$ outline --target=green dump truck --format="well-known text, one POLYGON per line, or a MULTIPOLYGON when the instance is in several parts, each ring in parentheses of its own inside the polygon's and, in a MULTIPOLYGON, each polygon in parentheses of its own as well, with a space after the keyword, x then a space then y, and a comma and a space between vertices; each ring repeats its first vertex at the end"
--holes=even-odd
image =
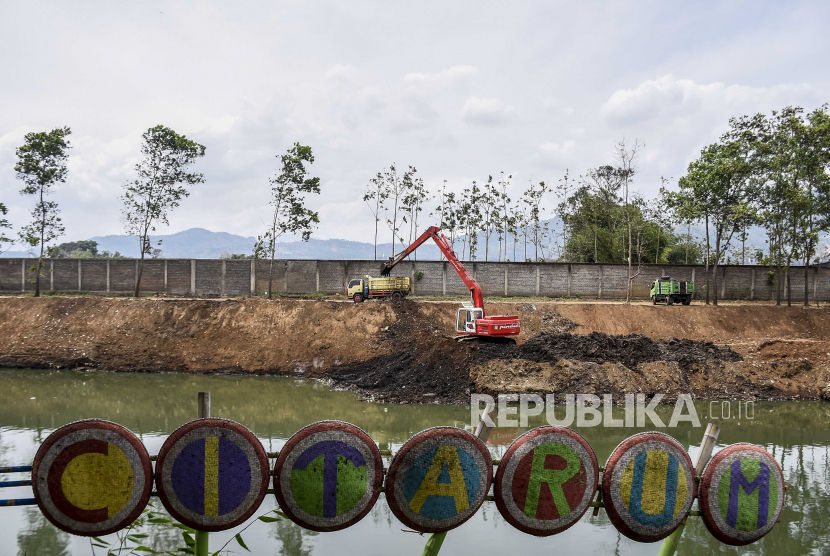
POLYGON ((667 305, 672 305, 676 303, 681 303, 684 305, 690 305, 694 292, 694 282, 680 282, 672 279, 668 276, 662 276, 652 283, 650 294, 653 304, 664 303, 667 305))
POLYGON ((347 297, 356 303, 360 303, 371 298, 383 298, 390 297, 395 300, 398 300, 409 294, 411 290, 411 285, 410 278, 406 277, 386 277, 374 278, 367 275, 362 279, 355 279, 350 281, 346 289, 347 297))

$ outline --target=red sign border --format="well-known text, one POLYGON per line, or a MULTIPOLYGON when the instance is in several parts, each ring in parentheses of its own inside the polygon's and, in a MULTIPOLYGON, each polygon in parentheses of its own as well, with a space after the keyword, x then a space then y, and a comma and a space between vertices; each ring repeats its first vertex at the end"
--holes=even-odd
POLYGON ((292 435, 280 451, 279 456, 273 468, 273 489, 281 510, 295 523, 307 529, 319 532, 329 532, 338 531, 350 527, 364 518, 376 504, 380 494, 384 479, 384 469, 382 456, 378 447, 368 434, 357 426, 347 422, 336 420, 324 420, 307 425, 292 435), (357 437, 367 445, 372 453, 375 466, 375 478, 373 488, 373 497, 367 505, 358 515, 342 525, 333 527, 320 527, 304 521, 293 513, 286 502, 280 487, 280 474, 287 458, 296 445, 315 433, 328 431, 329 430, 339 430, 357 437))
POLYGON ((154 483, 152 466, 149 455, 145 447, 138 437, 131 431, 123 426, 109 421, 97 419, 86 419, 67 424, 59 428, 50 434, 37 450, 32 466, 33 493, 38 506, 42 513, 55 527, 74 535, 92 537, 104 536, 118 531, 128 526, 139 517, 148 504, 154 483), (40 464, 53 445, 62 438, 70 434, 86 429, 93 429, 108 430, 124 438, 136 451, 141 462, 145 475, 145 485, 138 504, 121 522, 107 529, 94 532, 84 532, 64 525, 54 519, 49 512, 45 510, 36 482, 38 476, 40 464))
POLYGON ((721 461, 736 451, 754 451, 764 454, 775 462, 778 472, 782 478, 783 496, 782 510, 786 502, 786 487, 783 479, 784 477, 782 468, 775 458, 766 450, 762 447, 746 443, 737 443, 726 447, 713 456, 702 474, 699 487, 699 505, 702 519, 708 531, 719 541, 732 546, 744 546, 756 542, 768 534, 774 527, 761 536, 749 541, 743 541, 730 536, 721 531, 714 522, 710 513, 709 500, 709 493, 713 476, 717 467, 721 461))
POLYGON ((496 506, 503 518, 515 528, 528 534, 540 537, 551 536, 562 532, 575 525, 590 508, 590 503, 574 521, 563 527, 553 530, 545 530, 528 527, 515 519, 506 508, 505 503, 501 495, 501 485, 506 468, 506 464, 517 450, 526 443, 541 435, 554 434, 562 434, 571 437, 584 447, 591 457, 594 471, 594 490, 590 495, 592 500, 596 490, 600 488, 599 477, 599 465, 595 454, 589 443, 577 432, 567 427, 544 425, 525 432, 513 441, 501 459, 495 475, 493 489, 496 506))
POLYGON ((158 495, 163 505, 173 518, 184 525, 200 531, 213 532, 228 530, 242 523, 252 516, 259 508, 267 493, 268 486, 270 482, 270 466, 267 454, 260 441, 248 428, 241 424, 231 420, 219 418, 204 418, 191 421, 175 430, 165 441, 159 451, 157 458, 154 477, 158 495), (205 427, 214 428, 218 427, 228 429, 242 436, 252 444, 258 456, 262 476, 260 492, 251 507, 233 522, 217 525, 207 525, 194 522, 179 513, 172 505, 163 486, 162 475, 167 454, 178 441, 185 435, 196 429, 205 427))
POLYGON ((385 490, 387 502, 394 515, 404 524, 423 533, 438 533, 448 531, 458 527, 475 515, 487 497, 493 481, 493 465, 490 453, 485 444, 477 437, 463 429, 447 426, 439 426, 430 428, 420 432, 410 438, 395 456, 386 475, 385 490), (408 452, 425 441, 438 436, 453 436, 469 442, 478 448, 485 460, 487 472, 485 494, 478 505, 465 520, 458 523, 449 528, 442 528, 424 527, 416 523, 411 522, 405 514, 400 510, 395 495, 394 482, 398 471, 408 452))

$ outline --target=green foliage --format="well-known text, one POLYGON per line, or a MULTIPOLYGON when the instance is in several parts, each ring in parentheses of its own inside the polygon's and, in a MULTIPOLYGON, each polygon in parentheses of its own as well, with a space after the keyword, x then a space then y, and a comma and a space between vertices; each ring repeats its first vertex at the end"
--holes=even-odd
POLYGON ((169 213, 178 206, 183 198, 189 196, 188 186, 205 182, 203 174, 190 171, 190 166, 198 159, 205 155, 205 147, 162 125, 158 125, 147 130, 142 136, 141 152, 144 158, 134 167, 139 178, 123 185, 124 192, 121 198, 123 203, 122 214, 127 234, 136 236, 139 241, 141 257, 141 262, 136 282, 135 297, 139 295, 144 256, 148 254, 157 258, 162 250, 152 247, 149 236, 150 232, 155 231, 158 223, 169 224, 168 219, 169 213))
POLYGON ((386 201, 389 197, 389 191, 383 173, 379 172, 376 176, 370 180, 363 198, 373 215, 375 223, 374 246, 374 259, 377 260, 378 228, 381 214, 386 210, 386 201))
POLYGON ((623 263, 627 261, 629 245, 628 240, 627 213, 631 217, 632 231, 632 250, 635 260, 644 263, 667 263, 670 255, 677 249, 678 239, 672 230, 661 206, 657 203, 647 204, 641 197, 633 196, 628 211, 618 193, 623 184, 624 172, 619 168, 603 166, 591 170, 582 178, 580 186, 560 204, 559 213, 564 225, 566 237, 564 253, 566 260, 573 262, 602 263, 623 263))
MULTIPOLYGON (((0 254, 8 250, 14 242, 10 237, 6 236, 4 230, 7 229, 11 229, 11 225, 6 218, 0 218, 0 254)), ((7 207, 2 203, 0 203, 0 216, 5 216, 8 212, 7 207)))
POLYGON ((311 147, 295 143, 293 147, 279 157, 282 164, 282 171, 278 176, 270 180, 272 194, 270 203, 273 208, 272 220, 267 231, 259 237, 254 247, 254 258, 262 258, 270 254, 271 264, 268 293, 270 298, 272 289, 273 265, 277 240, 285 234, 300 234, 303 241, 308 241, 314 228, 319 222, 319 215, 305 206, 306 194, 320 194, 319 177, 309 177, 306 165, 315 162, 311 147))
POLYGON ((19 233, 21 239, 31 247, 40 247, 39 259, 35 274, 35 296, 39 296, 42 261, 45 245, 63 234, 64 228, 60 218, 57 203, 45 199, 56 184, 65 182, 68 171, 66 166, 67 150, 71 148, 67 137, 72 133, 68 127, 54 129, 49 132, 35 132, 26 134, 24 144, 15 151, 18 159, 14 168, 17 173, 17 178, 25 182, 21 194, 36 197, 35 206, 31 213, 33 221, 21 229, 19 233))

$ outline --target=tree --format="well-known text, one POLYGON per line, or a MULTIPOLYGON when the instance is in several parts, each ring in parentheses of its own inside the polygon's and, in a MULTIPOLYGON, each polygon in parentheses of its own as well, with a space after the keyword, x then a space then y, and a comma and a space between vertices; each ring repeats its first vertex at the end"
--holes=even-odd
POLYGON ((53 129, 49 132, 35 132, 26 134, 24 144, 16 150, 18 160, 15 166, 17 178, 22 180, 25 185, 20 194, 35 196, 37 200, 32 213, 33 221, 21 230, 20 237, 32 247, 40 246, 40 250, 35 273, 35 297, 40 297, 40 282, 45 244, 61 236, 64 232, 57 203, 45 200, 54 186, 65 181, 67 174, 66 162, 68 157, 67 150, 71 148, 67 138, 72 133, 69 127, 53 129))
MULTIPOLYGON (((14 242, 10 237, 6 236, 4 230, 7 229, 11 229, 11 225, 6 218, 0 218, 0 254, 8 250, 14 242)), ((3 203, 0 203, 0 216, 4 216, 7 215, 8 211, 6 207, 3 203)))
POLYGON ((753 189, 749 182, 751 167, 740 144, 736 142, 723 140, 702 149, 699 159, 690 163, 686 175, 679 180, 679 192, 672 203, 684 214, 693 215, 698 219, 702 216, 705 223, 706 233, 706 301, 708 305, 710 294, 708 268, 711 260, 713 264, 713 304, 718 305, 717 271, 718 266, 729 247, 735 232, 752 222, 755 214, 753 189), (710 225, 714 230, 715 249, 714 258, 710 257, 711 240, 710 235, 710 225))
POLYGON ((657 225, 658 231, 654 258, 657 265, 660 261, 660 236, 663 228, 669 228, 672 222, 670 210, 665 197, 665 187, 669 180, 661 176, 662 183, 659 195, 646 203, 648 214, 648 218, 657 225))
POLYGON ((496 229, 498 220, 499 200, 499 192, 494 185, 492 176, 488 176, 488 181, 483 185, 481 200, 481 211, 482 215, 481 224, 481 231, 483 232, 485 240, 485 261, 489 261, 489 240, 496 229))
POLYGON ((429 215, 434 218, 438 215, 439 221, 439 226, 446 235, 451 246, 454 250, 456 240, 459 227, 459 203, 454 192, 446 192, 442 189, 442 203, 437 211, 429 215))
POLYGON ((632 283, 639 273, 632 275, 632 217, 629 200, 630 185, 636 172, 636 168, 635 164, 640 152, 646 145, 635 139, 633 144, 629 145, 623 138, 616 146, 615 151, 615 155, 620 165, 620 169, 624 194, 625 214, 628 230, 628 278, 626 296, 626 303, 630 303, 632 283))
MULTIPOLYGON (((504 177, 504 172, 501 172, 501 179, 499 183, 500 188, 499 195, 501 202, 501 212, 499 216, 498 223, 499 241, 501 246, 502 236, 504 239, 504 260, 507 261, 508 237, 512 232, 514 239, 514 260, 515 258, 515 231, 513 228, 513 222, 511 222, 510 209, 511 199, 507 194, 507 190, 510 184, 509 180, 513 177, 509 174, 506 181, 504 177)), ((501 260, 501 251, 500 249, 499 260, 501 260)))
POLYGON ((535 248, 534 262, 540 262, 539 250, 544 240, 547 224, 542 222, 542 204, 545 194, 551 190, 543 180, 537 184, 531 183, 529 188, 524 192, 522 201, 527 207, 528 219, 531 226, 532 236, 531 241, 535 248))
POLYGON ((123 185, 124 193, 121 198, 123 203, 122 214, 127 234, 136 236, 139 242, 140 252, 140 261, 135 283, 134 296, 139 296, 145 256, 155 253, 150 240, 150 233, 154 231, 159 223, 169 225, 168 216, 170 211, 179 206, 181 200, 189 195, 188 187, 205 181, 203 174, 189 171, 189 167, 199 158, 203 157, 207 148, 164 126, 159 125, 147 130, 142 136, 141 152, 144 159, 135 166, 138 179, 123 185))
POLYGON ((311 147, 297 143, 284 154, 279 156, 282 166, 281 174, 270 180, 272 194, 270 204, 274 208, 269 228, 264 235, 259 237, 255 248, 256 258, 263 252, 270 254, 268 297, 272 298, 273 284, 273 270, 277 240, 287 234, 300 234, 303 242, 309 241, 314 226, 319 223, 319 215, 305 206, 305 194, 320 194, 319 177, 307 177, 308 173, 305 164, 313 164, 314 158, 311 147))
MULTIPOLYGON (((399 238, 398 232, 400 228, 399 221, 399 210, 403 198, 412 175, 416 171, 411 165, 402 178, 398 174, 394 162, 384 174, 384 180, 385 180, 389 198, 392 199, 392 219, 387 218, 386 222, 392 233, 391 247, 393 257, 395 250, 395 245, 399 238)), ((402 245, 404 239, 400 238, 402 245)))
MULTIPOLYGON (((418 237, 418 220, 419 214, 423 209, 423 204, 431 200, 429 193, 425 187, 422 178, 416 176, 416 168, 410 167, 411 172, 406 173, 403 180, 405 191, 402 201, 402 207, 404 214, 401 222, 409 224, 409 245, 418 237)), ((414 259, 417 260, 417 250, 413 254, 414 259)))
POLYGON ((524 252, 523 261, 528 263, 527 254, 527 245, 529 220, 527 207, 524 203, 518 202, 512 206, 511 225, 514 236, 514 261, 516 258, 516 243, 521 236, 524 252))
POLYGON ((370 180, 363 198, 373 215, 375 222, 374 245, 374 260, 377 260, 378 225, 380 221, 380 215, 386 210, 385 203, 389 196, 389 192, 386 181, 383 174, 379 172, 375 177, 370 180))
POLYGON ((456 218, 459 224, 460 231, 464 234, 462 242, 462 260, 464 256, 465 247, 468 254, 468 260, 475 260, 478 244, 478 232, 482 224, 483 218, 481 210, 482 192, 475 180, 473 180, 471 187, 463 189, 456 213, 456 218))

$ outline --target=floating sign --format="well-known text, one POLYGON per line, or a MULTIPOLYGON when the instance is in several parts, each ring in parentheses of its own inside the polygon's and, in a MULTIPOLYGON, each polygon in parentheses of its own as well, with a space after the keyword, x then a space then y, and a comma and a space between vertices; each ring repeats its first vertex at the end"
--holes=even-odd
POLYGON ((291 520, 305 528, 317 531, 335 531, 351 526, 365 517, 377 501, 383 481, 383 466, 380 451, 371 438, 358 427, 345 422, 329 420, 312 424, 302 429, 291 437, 281 451, 274 468, 274 491, 281 508, 291 520))
POLYGON ((492 481, 492 459, 484 443, 466 431, 451 427, 437 427, 422 431, 407 441, 395 457, 389 469, 386 481, 386 497, 391 510, 402 523, 415 530, 430 533, 447 531, 461 525, 475 513, 484 501, 492 481))
POLYGON ((34 496, 41 511, 56 527, 73 534, 87 536, 102 536, 119 530, 133 522, 147 506, 152 486, 152 469, 148 453, 138 438, 126 428, 111 422, 100 420, 84 420, 61 427, 51 434, 39 448, 34 459, 32 474, 34 496))
POLYGON ((228 420, 211 418, 193 421, 177 429, 164 443, 158 454, 155 476, 159 496, 164 506, 173 517, 184 525, 204 531, 219 531, 229 529, 242 523, 256 511, 266 494, 270 475, 267 455, 258 439, 246 427, 228 420))
POLYGON ((554 426, 543 426, 524 433, 512 443, 502 458, 495 477, 494 490, 496 505, 502 516, 515 527, 524 532, 538 536, 548 536, 564 531, 578 521, 589 507, 598 483, 598 465, 594 452, 582 436, 569 428, 554 426))
POLYGON ((703 473, 700 489, 700 508, 705 525, 718 540, 727 544, 740 546, 755 542, 769 532, 777 521, 784 505, 784 479, 782 470, 774 458, 763 448, 749 444, 734 444, 723 449, 714 456, 703 473))
POLYGON ((645 542, 655 542, 668 536, 679 526, 690 510, 694 495, 694 474, 691 461, 685 449, 672 437, 659 432, 648 432, 635 435, 622 442, 611 455, 605 467, 602 484, 602 490, 605 507, 612 524, 624 535, 636 541, 645 542))

